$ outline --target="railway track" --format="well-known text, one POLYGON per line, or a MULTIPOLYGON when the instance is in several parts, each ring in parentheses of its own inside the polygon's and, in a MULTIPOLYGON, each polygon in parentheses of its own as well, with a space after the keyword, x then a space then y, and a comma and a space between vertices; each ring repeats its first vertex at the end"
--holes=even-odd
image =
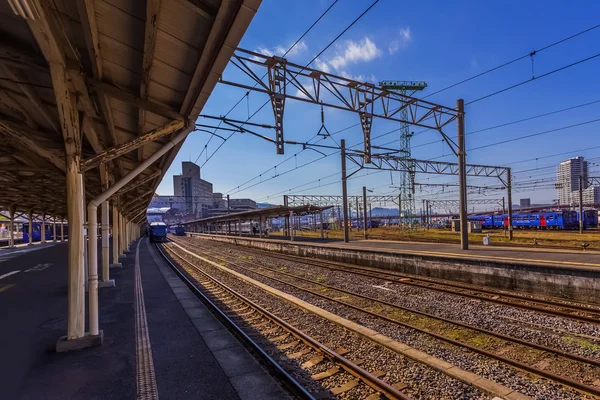
MULTIPOLYGON (((283 370, 297 369, 294 360, 301 358, 309 358, 299 367, 309 372, 313 368, 326 365, 331 365, 326 369, 310 375, 311 379, 318 382, 320 386, 330 388, 309 394, 308 390, 295 390, 296 394, 300 393, 299 397, 319 399, 330 398, 342 398, 349 392, 366 394, 363 398, 368 400, 387 399, 412 399, 407 395, 379 378, 386 374, 379 370, 371 373, 362 368, 356 363, 344 357, 345 349, 331 349, 241 294, 171 250, 170 254, 178 264, 183 265, 192 270, 200 287, 187 280, 190 284, 216 307, 221 310, 234 325, 249 338, 260 336, 267 337, 271 348, 283 370)), ((160 253, 181 276, 185 275, 157 245, 160 253)), ((292 386, 301 387, 296 380, 292 386)), ((275 362, 273 356, 268 356, 275 362)), ((288 379, 294 379, 288 374, 288 379)))
MULTIPOLYGON (((600 388, 583 383, 581 379, 577 380, 572 377, 556 374, 515 359, 506 357, 470 344, 465 343, 434 331, 451 332, 453 326, 463 328, 487 337, 491 337, 501 344, 505 342, 514 347, 521 347, 525 355, 531 348, 548 354, 550 359, 555 357, 565 365, 566 374, 576 372, 585 376, 590 369, 600 367, 599 361, 498 333, 492 331, 405 307, 341 288, 286 272, 280 269, 272 268, 253 262, 242 260, 231 261, 224 257, 223 252, 219 254, 211 253, 206 249, 190 243, 183 243, 179 242, 195 252, 217 258, 238 268, 290 287, 367 314, 371 316, 421 332, 453 345, 462 347, 485 356, 585 392, 595 396, 600 396, 600 388), (414 322, 414 314, 428 321, 419 321, 421 326, 417 326, 414 322), (393 310, 399 310, 409 313, 400 318, 393 310), (297 282, 312 285, 313 289, 301 286, 297 282), (288 280, 280 279, 272 275, 290 278, 288 280), (449 326, 440 328, 439 321, 449 326), (265 273, 255 270, 258 268, 269 272, 265 273)), ((272 254, 264 254, 260 254, 270 258, 272 254)), ((295 257, 294 262, 303 263, 303 260, 297 262, 295 257)))
POLYGON ((244 247, 244 251, 286 261, 299 262, 303 264, 356 275, 387 280, 399 284, 447 293, 498 304, 507 305, 523 309, 535 311, 561 317, 600 325, 600 306, 580 304, 566 300, 541 298, 525 294, 513 293, 462 283, 418 276, 392 271, 387 271, 350 264, 295 256, 244 247))

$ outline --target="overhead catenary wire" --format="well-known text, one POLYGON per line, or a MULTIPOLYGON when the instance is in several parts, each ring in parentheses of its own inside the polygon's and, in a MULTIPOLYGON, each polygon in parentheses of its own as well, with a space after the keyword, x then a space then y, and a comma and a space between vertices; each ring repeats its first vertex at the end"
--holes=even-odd
POLYGON ((594 59, 600 57, 600 53, 596 53, 596 54, 561 67, 555 69, 545 73, 536 77, 531 78, 518 83, 496 91, 483 96, 469 102, 465 103, 465 106, 470 105, 489 98, 521 86, 541 79, 556 73, 575 66, 594 59))
MULTIPOLYGON (((466 135, 473 134, 514 124, 521 122, 554 114, 597 103, 600 100, 567 108, 522 119, 467 133, 466 135)), ((445 88, 424 97, 428 97, 466 82, 508 65, 519 60, 530 56, 530 53, 524 56, 508 62, 494 68, 445 88)), ((597 25, 546 46, 533 52, 535 54, 569 40, 600 27, 600 24, 597 25)), ((543 74, 534 79, 540 79, 544 77, 563 70, 593 59, 600 55, 599 54, 556 69, 543 74)), ((487 95, 468 103, 470 104, 501 93, 516 87, 523 85, 532 80, 528 80, 518 84, 487 95)), ((372 140, 385 136, 398 131, 400 129, 395 129, 381 135, 372 138, 372 140)), ((417 147, 437 143, 438 141, 420 145, 417 147)), ((550 132, 544 132, 531 135, 529 137, 550 132)), ((511 141, 525 139, 519 138, 511 139, 511 141)), ((383 144, 385 145, 396 142, 394 141, 383 144)), ((349 147, 354 147, 360 145, 360 143, 349 147)), ((496 145, 491 143, 489 146, 496 145)), ((595 121, 587 121, 590 123, 595 121)), ((568 127, 563 127, 562 130, 568 127)))
MULTIPOLYGON (((307 68, 319 57, 327 50, 341 37, 353 26, 366 14, 379 2, 379 0, 375 0, 370 6, 357 17, 339 34, 331 41, 315 56, 304 66, 298 71, 294 77, 295 78, 302 72, 307 68)), ((268 104, 269 104, 270 100, 268 100, 260 107, 251 115, 250 115, 246 121, 247 122, 255 116, 259 112, 268 104)), ((227 141, 223 141, 218 147, 211 155, 202 165, 203 167, 224 144, 227 141)), ((280 90, 284 89, 289 83, 288 79, 280 90)), ((226 138, 229 139, 233 134, 226 138)), ((240 125, 243 126, 244 124, 240 125)))
POLYGON ((596 29, 600 27, 600 24, 598 24, 589 28, 567 37, 550 44, 526 54, 504 63, 468 78, 448 86, 429 94, 422 99, 424 99, 445 91, 478 78, 522 60, 542 52, 555 46, 570 40, 584 34, 596 29))
MULTIPOLYGON (((285 57, 294 47, 300 43, 305 36, 316 26, 335 5, 340 0, 334 0, 334 2, 322 13, 320 15, 304 32, 288 49, 281 57, 285 57)), ((246 92, 234 106, 226 113, 224 117, 227 117, 245 98, 248 99, 249 97, 249 92, 246 92)), ((197 157, 195 162, 197 162, 212 139, 213 136, 211 136, 201 152, 197 157)), ((223 141, 215 152, 233 135, 232 134, 223 141)), ((212 155, 206 159, 203 165, 211 159, 212 155)), ((265 73, 261 79, 263 79, 267 74, 265 73)), ((223 121, 221 121, 218 126, 222 126, 221 125, 223 121)), ((247 119, 250 120, 250 115, 247 119)), ((256 87, 257 83, 253 86, 256 87)), ((216 134, 216 128, 215 131, 216 134)))

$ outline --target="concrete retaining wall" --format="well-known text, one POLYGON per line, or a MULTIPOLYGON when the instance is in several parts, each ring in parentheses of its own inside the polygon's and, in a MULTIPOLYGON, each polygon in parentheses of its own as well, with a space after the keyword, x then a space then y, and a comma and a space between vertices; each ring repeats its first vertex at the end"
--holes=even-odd
POLYGON ((295 242, 203 234, 189 234, 217 241, 288 254, 356 264, 366 266, 397 271, 404 273, 451 280, 493 287, 565 298, 585 302, 600 303, 600 269, 585 267, 570 267, 529 264, 521 262, 507 262, 434 256, 415 255, 410 253, 342 248, 295 242))

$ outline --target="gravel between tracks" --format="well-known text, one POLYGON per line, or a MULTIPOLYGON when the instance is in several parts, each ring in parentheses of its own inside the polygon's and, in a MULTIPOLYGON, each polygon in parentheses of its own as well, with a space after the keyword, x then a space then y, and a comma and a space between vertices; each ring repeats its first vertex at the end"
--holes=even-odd
MULTIPOLYGON (((360 359, 365 361, 362 367, 370 371, 381 370, 387 373, 382 379, 391 384, 401 382, 409 386, 402 390, 415 399, 489 399, 488 395, 482 393, 470 386, 449 377, 444 374, 415 362, 355 334, 337 325, 267 293, 261 289, 247 283, 208 264, 195 261, 194 264, 240 293, 272 311, 277 311, 278 316, 287 321, 292 321, 295 326, 310 336, 332 348, 345 348, 350 352, 345 356, 352 360, 360 359)), ((310 371, 314 373, 327 368, 321 364, 317 368, 310 371)), ((197 278, 198 274, 186 268, 189 274, 197 278)), ((306 360, 305 356, 299 359, 300 364, 306 360)), ((183 257, 189 261, 189 257, 183 257)))
MULTIPOLYGON (((341 316, 361 324, 472 372, 510 387, 524 394, 541 399, 580 399, 590 398, 562 385, 532 376, 497 361, 491 360, 470 351, 445 343, 412 329, 401 327, 397 325, 301 291, 238 268, 232 267, 240 272, 341 316)), ((398 287, 399 294, 384 299, 409 307, 414 307, 435 314, 435 311, 451 318, 450 313, 457 315, 466 314, 470 320, 463 315, 459 320, 476 325, 473 321, 484 321, 494 312, 501 315, 508 312, 504 309, 511 308, 511 318, 523 318, 522 314, 529 314, 538 319, 546 316, 507 306, 500 306, 478 301, 468 300, 455 295, 443 294, 403 285, 393 285, 398 287)), ((356 291, 356 277, 349 279, 349 275, 337 272, 333 272, 323 268, 301 266, 296 263, 273 259, 261 255, 251 260, 273 267, 286 268, 289 273, 291 268, 310 279, 321 279, 330 284, 356 291)), ((242 249, 229 246, 225 249, 221 246, 214 246, 205 240, 201 242, 205 249, 212 247, 216 250, 226 251, 225 255, 233 257, 254 257, 249 253, 244 253, 242 249)), ((373 295, 379 289, 372 286, 382 286, 382 280, 363 277, 359 277, 365 295, 373 295)), ((522 339, 529 340, 534 333, 540 335, 540 331, 532 330, 522 339)), ((579 325, 592 325, 563 320, 561 323, 579 325)), ((198 239, 188 239, 188 244, 197 245, 198 239)), ((562 319, 548 316, 551 321, 562 319)), ((518 325, 521 331, 525 331, 522 325, 518 325)), ((550 341, 539 343, 552 345, 550 341)), ((389 296, 393 293, 386 293, 382 296, 389 296)), ((380 289, 382 293, 388 290, 380 289)), ((501 321, 495 324, 500 325, 501 321)))

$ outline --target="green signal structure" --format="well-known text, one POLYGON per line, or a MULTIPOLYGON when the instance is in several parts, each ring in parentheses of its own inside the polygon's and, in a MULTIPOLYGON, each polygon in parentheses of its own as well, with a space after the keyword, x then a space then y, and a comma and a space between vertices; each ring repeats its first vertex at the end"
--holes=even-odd
MULTIPOLYGON (((402 206, 399 217, 399 227, 414 226, 415 207, 414 190, 414 173, 407 171, 402 171, 400 177, 400 192, 399 194, 402 206)), ((423 81, 404 81, 384 80, 379 83, 380 87, 390 92, 395 92, 402 95, 412 96, 418 91, 424 90, 427 86, 427 83, 423 81)), ((411 139, 415 132, 410 132, 410 125, 407 123, 401 123, 400 130, 400 151, 405 158, 411 158, 411 139)), ((409 114, 408 107, 404 107, 400 112, 401 120, 409 121, 409 114)))

